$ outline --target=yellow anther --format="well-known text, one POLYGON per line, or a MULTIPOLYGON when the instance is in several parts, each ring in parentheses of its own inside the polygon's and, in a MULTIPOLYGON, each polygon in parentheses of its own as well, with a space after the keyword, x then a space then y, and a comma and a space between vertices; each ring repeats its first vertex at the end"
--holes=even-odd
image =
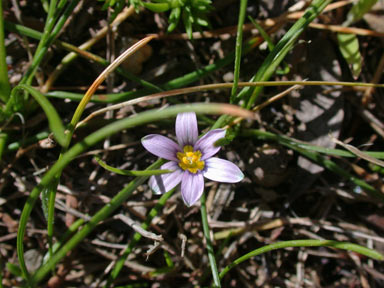
POLYGON ((184 145, 183 151, 185 152, 179 152, 177 153, 177 157, 179 160, 179 164, 178 164, 183 170, 187 170, 192 173, 194 173, 194 174, 203 169, 205 164, 204 161, 200 161, 200 159, 202 155, 200 151, 193 151, 193 147, 189 145, 185 146, 184 145))

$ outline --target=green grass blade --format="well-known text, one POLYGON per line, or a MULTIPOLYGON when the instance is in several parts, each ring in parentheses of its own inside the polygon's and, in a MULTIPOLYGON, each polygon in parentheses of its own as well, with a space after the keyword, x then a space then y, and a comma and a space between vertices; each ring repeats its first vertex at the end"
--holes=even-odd
POLYGON ((17 265, 13 264, 14 263, 7 262, 6 265, 7 270, 16 277, 21 277, 22 275, 22 273, 20 269, 17 265))
MULTIPOLYGON (((281 62, 292 48, 301 34, 306 28, 323 10, 331 1, 329 0, 314 0, 307 9, 302 17, 298 20, 294 24, 276 45, 272 51, 267 57, 255 75, 251 80, 252 82, 261 81, 265 81, 269 79, 277 69, 281 62)), ((257 100, 259 95, 262 90, 262 87, 257 87, 253 89, 244 88, 238 96, 240 99, 244 99, 251 91, 251 96, 244 106, 249 110, 257 100)))
POLYGON ((20 84, 30 84, 33 78, 36 71, 40 64, 48 49, 54 41, 64 25, 67 20, 71 15, 76 6, 80 0, 75 0, 71 1, 66 9, 59 19, 57 21, 57 18, 63 7, 62 6, 58 7, 56 6, 57 0, 51 0, 46 22, 42 36, 40 39, 39 43, 32 61, 32 63, 27 72, 21 80, 20 84))
POLYGON ((148 176, 165 174, 175 172, 172 170, 145 170, 141 171, 133 170, 126 170, 120 169, 110 166, 103 161, 102 161, 100 157, 96 155, 94 158, 100 166, 109 171, 115 173, 119 175, 128 176, 148 176))
POLYGON ((246 11, 247 5, 247 0, 241 0, 240 3, 240 9, 237 30, 236 44, 235 51, 235 56, 234 75, 233 88, 232 86, 231 94, 230 103, 235 103, 237 93, 239 77, 240 73, 240 67, 242 55, 242 48, 243 30, 243 26, 245 18, 246 11))
MULTIPOLYGON (((273 133, 259 130, 254 130, 257 135, 262 138, 266 140, 272 140, 277 141, 280 143, 284 143, 296 146, 296 147, 311 151, 317 152, 331 156, 338 156, 351 158, 355 158, 358 156, 350 151, 344 150, 324 147, 303 142, 287 136, 274 134, 273 133)), ((363 153, 378 159, 384 159, 384 152, 378 151, 367 151, 363 153)))
POLYGON ((359 46, 359 42, 357 36, 353 34, 350 34, 338 33, 337 36, 338 43, 340 51, 342 55, 348 64, 352 73, 352 74, 355 79, 358 78, 361 72, 362 66, 362 57, 360 53, 359 46))
POLYGON ((212 273, 214 285, 216 285, 213 287, 221 287, 221 284, 219 275, 217 267, 215 255, 211 238, 209 224, 208 225, 208 220, 206 204, 206 197, 204 193, 203 193, 200 199, 201 205, 200 209, 201 213, 202 223, 204 235, 206 242, 207 249, 209 261, 212 273))
MULTIPOLYGON (((55 20, 57 19, 57 15, 61 12, 57 8, 57 0, 51 0, 44 28, 44 31, 37 47, 30 66, 18 84, 25 84, 30 85, 37 70, 40 64, 47 52, 49 47, 60 31, 64 24, 66 19, 70 16, 70 12, 74 9, 79 0, 71 1, 68 8, 65 12, 64 19, 62 16, 59 20, 59 24, 55 26, 55 20)), ((8 102, 6 108, 8 117, 13 111, 19 111, 23 110, 24 106, 24 96, 19 94, 17 90, 11 90, 11 98, 8 102)))
POLYGON ((9 144, 8 144, 6 153, 7 152, 16 150, 23 146, 33 144, 41 140, 48 138, 50 133, 46 131, 41 131, 43 132, 38 133, 35 135, 24 140, 20 141, 13 142, 9 144))
POLYGON ((0 70, 0 100, 6 103, 10 95, 11 89, 11 88, 8 77, 8 72, 6 60, 6 53, 4 37, 5 37, 4 30, 3 11, 2 6, 3 1, 1 1, 0 6, 0 67, 2 67, 0 70))
POLYGON ((318 153, 314 151, 307 150, 306 146, 298 145, 293 141, 289 141, 286 137, 274 134, 270 132, 263 131, 255 129, 252 129, 241 132, 243 136, 251 136, 256 137, 259 139, 276 141, 281 144, 294 150, 311 160, 338 175, 352 182, 366 191, 367 194, 374 199, 384 202, 384 194, 377 190, 373 187, 364 181, 354 176, 345 170, 334 162, 330 160, 318 153))
POLYGON ((367 248, 356 244, 345 242, 341 242, 329 240, 320 240, 307 239, 303 240, 295 240, 279 242, 261 247, 250 252, 240 257, 227 266, 222 270, 220 274, 220 278, 223 278, 232 268, 249 259, 258 255, 275 250, 293 247, 327 247, 351 251, 355 252, 380 261, 384 260, 384 256, 378 252, 372 249, 367 248))
POLYGON ((29 37, 34 39, 39 40, 42 38, 43 33, 42 33, 38 31, 22 25, 13 23, 8 21, 4 21, 4 28, 8 30, 9 32, 13 32, 21 34, 21 35, 29 37))
MULTIPOLYGON (((318 81, 259 81, 257 82, 239 82, 237 86, 242 87, 272 86, 294 86, 292 85, 310 86, 329 85, 345 87, 369 87, 384 88, 384 84, 379 84, 356 82, 340 82, 318 81)), ((133 91, 118 93, 93 95, 90 101, 101 103, 119 103, 123 101, 130 100, 143 96, 147 96, 151 91, 143 89, 138 91, 133 91)), ((192 93, 211 90, 232 88, 233 83, 218 83, 212 84, 200 85, 195 91, 193 87, 184 88, 183 94, 185 93, 192 93)), ((74 93, 62 91, 53 91, 45 94, 48 97, 52 97, 62 99, 70 99, 74 101, 80 101, 84 96, 84 94, 74 93)))
POLYGON ((62 123, 61 119, 53 105, 49 101, 46 97, 37 90, 29 86, 24 84, 20 84, 13 89, 16 94, 16 90, 25 90, 29 92, 34 98, 38 103, 44 111, 47 117, 51 131, 52 131, 56 141, 61 145, 65 145, 65 129, 62 123))
POLYGON ((346 17, 347 19, 343 24, 344 26, 348 26, 361 19, 364 15, 366 13, 371 9, 374 4, 376 4, 377 0, 359 0, 358 2, 354 4, 348 13, 346 17))
MULTIPOLYGON (((47 207, 47 226, 48 248, 48 254, 50 258, 51 258, 53 254, 53 250, 54 242, 53 244, 54 228, 54 217, 57 187, 59 183, 59 177, 56 177, 56 178, 48 184, 42 192, 43 192, 42 198, 46 198, 48 200, 47 207), (45 192, 45 196, 43 193, 45 192)), ((54 269, 52 266, 52 273, 54 273, 54 269)))
POLYGON ((0 165, 1 163, 2 158, 5 148, 6 148, 6 144, 8 136, 6 133, 0 133, 0 165))
MULTIPOLYGON (((203 78, 213 72, 226 66, 234 62, 235 56, 235 52, 228 53, 228 55, 212 64, 210 64, 202 68, 172 80, 163 85, 164 90, 169 90, 184 87, 198 80, 203 78)), ((248 40, 243 47, 243 54, 247 54, 254 48, 256 43, 258 42, 258 38, 248 40)))
POLYGON ((57 0, 51 0, 50 3, 47 16, 45 23, 43 35, 42 36, 37 47, 30 66, 27 71, 24 75, 19 84, 29 84, 44 56, 48 48, 47 42, 50 36, 52 37, 51 33, 55 23, 54 19, 56 10, 57 0))
POLYGON ((267 43, 269 51, 271 52, 274 48, 275 46, 272 40, 266 31, 250 16, 249 15, 249 19, 258 31, 262 37, 267 43))

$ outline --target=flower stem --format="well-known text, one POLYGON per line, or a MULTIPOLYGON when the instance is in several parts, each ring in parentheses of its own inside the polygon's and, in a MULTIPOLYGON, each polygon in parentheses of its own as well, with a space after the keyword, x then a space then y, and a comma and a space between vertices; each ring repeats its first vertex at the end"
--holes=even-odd
POLYGON ((210 235, 210 229, 208 223, 207 213, 206 206, 206 200, 204 192, 200 200, 201 204, 201 212, 203 229, 207 247, 208 255, 209 260, 212 272, 213 279, 214 283, 214 287, 221 287, 220 279, 218 271, 214 252, 210 235))

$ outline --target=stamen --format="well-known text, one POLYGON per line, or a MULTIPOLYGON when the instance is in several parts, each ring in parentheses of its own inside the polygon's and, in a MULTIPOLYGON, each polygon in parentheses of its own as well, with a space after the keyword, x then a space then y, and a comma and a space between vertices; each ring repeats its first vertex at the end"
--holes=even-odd
POLYGON ((201 170, 204 169, 205 164, 204 161, 200 161, 202 154, 200 151, 193 151, 193 147, 189 145, 185 145, 183 149, 184 152, 179 152, 177 153, 177 157, 179 160, 179 164, 178 164, 183 170, 187 170, 192 173, 196 173, 201 170))

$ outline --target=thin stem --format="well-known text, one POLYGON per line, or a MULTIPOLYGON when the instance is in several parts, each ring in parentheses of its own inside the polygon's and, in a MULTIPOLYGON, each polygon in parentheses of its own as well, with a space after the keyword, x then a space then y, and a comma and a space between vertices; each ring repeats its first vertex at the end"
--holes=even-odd
POLYGON ((4 152, 6 143, 8 138, 8 134, 4 133, 0 133, 0 164, 1 162, 2 156, 4 152))
POLYGON ((8 99, 10 94, 11 88, 8 77, 8 72, 6 60, 6 52, 4 38, 4 26, 3 15, 2 2, 4 1, 0 1, 0 67, 2 67, 0 70, 0 99, 5 103, 6 103, 8 99))
POLYGON ((291 247, 321 247, 319 246, 330 247, 340 249, 353 251, 377 260, 383 260, 384 256, 376 251, 356 244, 351 243, 334 241, 330 240, 320 240, 307 239, 303 240, 295 240, 279 242, 261 247, 261 248, 254 250, 240 257, 227 266, 221 271, 220 276, 221 280, 232 268, 249 259, 256 256, 273 250, 291 247))
MULTIPOLYGON (((59 177, 58 177, 48 185, 45 192, 46 193, 48 194, 48 210, 47 221, 48 251, 49 257, 50 259, 53 255, 53 243, 54 227, 55 205, 56 194, 58 183, 59 185, 59 177)), ((52 267, 52 274, 56 273, 55 272, 54 267, 52 267)))
POLYGON ((234 76, 234 82, 232 87, 231 94, 230 103, 234 103, 236 97, 238 85, 240 70, 240 65, 242 53, 242 46, 243 26, 245 18, 247 4, 247 0, 241 0, 240 3, 240 9, 238 22, 237 31, 236 45, 235 50, 235 55, 234 76))
POLYGON ((9 144, 8 143, 7 150, 4 152, 14 151, 18 150, 20 147, 24 147, 28 145, 35 144, 39 141, 45 139, 49 137, 50 133, 51 132, 43 131, 41 132, 40 132, 35 135, 24 140, 13 142, 9 144))
POLYGON ((26 84, 24 83, 30 84, 29 82, 31 81, 34 74, 44 55, 45 55, 45 51, 43 48, 47 46, 48 39, 51 37, 51 31, 55 24, 54 17, 55 11, 56 13, 56 8, 57 0, 51 0, 50 3, 46 21, 45 22, 44 31, 37 48, 36 49, 34 57, 32 63, 27 72, 23 77, 20 82, 20 84, 26 84))
POLYGON ((129 170, 119 169, 111 166, 107 164, 103 161, 101 159, 98 155, 95 155, 94 158, 99 165, 105 169, 109 171, 119 175, 130 176, 148 176, 165 174, 174 172, 174 170, 161 169, 157 170, 142 170, 144 171, 136 170, 129 170))
MULTIPOLYGON (((229 88, 233 87, 234 83, 217 83, 213 84, 209 84, 172 90, 165 91, 137 98, 99 109, 93 112, 77 124, 78 128, 95 117, 103 114, 109 111, 115 110, 147 101, 180 95, 184 95, 197 92, 229 88)), ((345 82, 309 81, 268 81, 264 82, 239 82, 237 87, 247 87, 270 86, 283 86, 296 84, 297 85, 289 89, 288 92, 292 89, 298 88, 297 86, 315 85, 338 85, 343 86, 380 87, 384 87, 384 84, 363 83, 345 82)), ((259 110, 277 99, 273 97, 257 107, 259 110)), ((218 121, 212 129, 223 127, 226 123, 218 121)), ((278 95, 284 96, 287 94, 279 94, 275 96, 282 97, 278 95)), ((223 116, 228 118, 228 114, 223 116)))
POLYGON ((217 267, 214 250, 213 247, 210 234, 210 229, 208 223, 207 213, 206 206, 206 200, 204 192, 201 198, 200 197, 201 207, 201 213, 203 229, 207 247, 209 261, 210 263, 213 279, 215 287, 221 287, 220 279, 217 267))

